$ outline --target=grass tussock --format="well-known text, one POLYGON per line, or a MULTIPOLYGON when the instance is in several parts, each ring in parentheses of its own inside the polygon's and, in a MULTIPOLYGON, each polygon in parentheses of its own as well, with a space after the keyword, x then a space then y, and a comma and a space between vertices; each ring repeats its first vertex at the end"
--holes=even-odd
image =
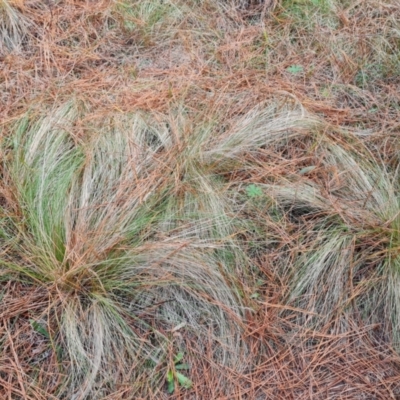
MULTIPOLYGON (((233 222, 220 198, 223 189, 210 178, 198 174, 189 155, 196 151, 195 145, 181 157, 174 156, 177 138, 165 125, 149 126, 140 115, 103 121, 109 132, 96 132, 86 145, 79 145, 68 132, 79 116, 79 110, 73 104, 68 104, 35 121, 26 119, 17 124, 15 137, 6 142, 10 155, 4 169, 16 186, 18 214, 5 214, 5 244, 17 257, 3 263, 2 271, 11 273, 17 281, 38 285, 46 290, 49 304, 38 317, 43 318, 54 333, 49 338, 69 362, 67 370, 69 396, 95 396, 97 386, 103 387, 108 379, 118 383, 120 373, 132 380, 144 379, 144 373, 167 368, 169 347, 173 346, 188 353, 185 359, 190 360, 189 349, 171 334, 176 331, 185 332, 196 342, 208 341, 212 343, 215 362, 234 368, 244 368, 247 349, 240 341, 242 306, 235 275, 244 269, 245 257, 230 239, 233 222), (109 370, 108 365, 114 365, 117 358, 119 366, 117 370, 109 370)), ((150 384, 157 384, 165 376, 160 370, 158 381, 145 379, 150 384)), ((58 396, 68 395, 61 391, 58 396)))
POLYGON ((368 0, 363 2, 316 0, 249 1, 109 0, 98 2, 67 0, 45 2, 0 0, 0 384, 0 398, 31 399, 386 399, 399 397, 400 244, 399 129, 399 3, 368 0))
POLYGON ((16 1, 2 0, 0 3, 0 54, 4 54, 7 50, 16 51, 20 50, 22 42, 27 35, 30 27, 29 18, 21 12, 24 6, 24 1, 16 1))
POLYGON ((318 161, 318 165, 302 168, 300 179, 292 178, 280 185, 267 185, 269 191, 276 201, 298 225, 300 254, 293 267, 294 275, 291 297, 302 298, 301 302, 302 306, 328 318, 335 312, 352 309, 368 321, 378 322, 385 315, 385 331, 392 334, 394 342, 397 343, 398 321, 397 287, 398 271, 398 223, 399 205, 398 170, 389 170, 382 164, 382 160, 374 158, 364 147, 338 141, 328 137, 320 137, 314 156, 318 161))

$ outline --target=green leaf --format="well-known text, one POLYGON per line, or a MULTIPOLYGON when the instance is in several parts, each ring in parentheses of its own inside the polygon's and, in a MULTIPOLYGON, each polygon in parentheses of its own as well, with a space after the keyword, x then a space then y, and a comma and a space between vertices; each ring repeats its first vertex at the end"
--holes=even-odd
POLYGON ((174 392, 175 388, 174 378, 174 374, 172 370, 169 370, 167 374, 166 378, 168 385, 167 389, 168 393, 172 394, 174 392))
POLYGON ((56 348, 56 357, 58 362, 60 363, 62 362, 63 350, 60 346, 57 345, 56 348))
POLYGON ((307 166, 309 167, 302 168, 299 172, 300 175, 304 175, 308 173, 313 171, 316 167, 317 166, 307 166))
POLYGON ((175 388, 175 384, 173 380, 170 382, 168 382, 168 389, 167 389, 169 394, 172 394, 174 392, 175 388))
POLYGON ((189 364, 183 363, 181 364, 179 364, 175 366, 175 369, 178 370, 186 370, 190 369, 190 368, 189 364))
POLYGON ((303 72, 303 66, 299 65, 293 65, 289 66, 286 70, 290 73, 293 74, 297 74, 303 72))
POLYGON ((35 331, 48 339, 50 339, 50 336, 47 330, 40 324, 36 321, 32 319, 29 320, 32 326, 32 327, 35 331))
POLYGON ((252 299, 258 299, 260 296, 260 294, 256 292, 257 293, 253 293, 250 297, 252 299))
POLYGON ((174 380, 174 375, 172 370, 169 370, 167 374, 166 380, 168 381, 166 382, 173 382, 174 380))
POLYGON ((246 189, 246 194, 247 192, 248 197, 252 198, 262 196, 263 193, 261 188, 258 186, 254 184, 250 184, 246 189))
POLYGON ((175 355, 174 359, 174 363, 176 364, 180 362, 183 358, 184 356, 184 352, 179 352, 175 355))
POLYGON ((177 371, 176 376, 178 381, 181 386, 187 389, 190 389, 192 386, 192 381, 184 375, 178 372, 177 371))

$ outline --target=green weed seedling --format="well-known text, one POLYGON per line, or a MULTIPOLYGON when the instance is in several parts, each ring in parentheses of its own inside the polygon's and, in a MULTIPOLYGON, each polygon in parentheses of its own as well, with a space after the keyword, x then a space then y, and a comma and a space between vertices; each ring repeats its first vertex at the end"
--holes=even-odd
POLYGON ((291 65, 286 69, 287 71, 288 72, 294 75, 296 75, 302 72, 303 72, 303 66, 299 65, 291 65))
POLYGON ((254 198, 259 197, 263 195, 262 189, 258 186, 254 184, 250 184, 246 189, 246 193, 249 198, 254 198))
POLYGON ((45 337, 45 338, 50 340, 50 335, 46 328, 43 325, 36 321, 32 319, 29 320, 29 321, 34 331, 45 337))
POLYGON ((191 380, 183 374, 177 371, 182 370, 187 370, 191 367, 187 364, 182 362, 184 356, 184 352, 178 352, 174 358, 174 367, 168 371, 166 379, 168 386, 168 393, 172 394, 175 390, 176 382, 182 387, 186 389, 190 389, 193 384, 191 380))

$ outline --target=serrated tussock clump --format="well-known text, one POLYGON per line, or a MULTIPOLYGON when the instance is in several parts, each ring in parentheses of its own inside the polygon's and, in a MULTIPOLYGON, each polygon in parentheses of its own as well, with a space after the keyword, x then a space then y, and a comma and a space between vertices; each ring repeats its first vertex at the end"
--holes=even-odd
POLYGON ((29 19, 21 10, 23 2, 4 0, 0 0, 0 56, 4 55, 11 51, 19 50, 24 37, 28 34, 29 28, 31 24, 29 19))
POLYGON ((1 260, 0 277, 42 290, 46 306, 30 314, 30 320, 39 332, 47 332, 51 347, 57 356, 54 360, 66 378, 53 391, 59 398, 92 398, 108 392, 112 393, 128 382, 142 382, 132 386, 132 393, 148 393, 163 388, 171 350, 187 352, 186 360, 195 364, 197 351, 212 344, 212 363, 239 371, 246 369, 248 350, 242 337, 244 312, 243 283, 250 263, 235 239, 236 219, 228 193, 228 185, 219 174, 223 165, 240 162, 240 151, 254 151, 271 136, 286 132, 306 119, 301 111, 255 110, 238 121, 229 133, 219 132, 213 123, 192 127, 186 122, 184 110, 156 120, 145 114, 122 114, 102 118, 100 123, 88 122, 87 133, 83 138, 73 134, 76 125, 88 111, 76 103, 70 102, 61 107, 50 110, 46 116, 29 115, 16 123, 14 132, 3 144, 3 153, 7 155, 2 167, 7 186, 14 194, 5 201, 1 211, 2 247, 5 256, 1 260))
POLYGON ((311 173, 293 175, 275 184, 262 186, 296 225, 298 230, 297 245, 299 249, 291 267, 292 281, 287 300, 315 313, 315 318, 307 318, 314 328, 344 313, 356 314, 362 317, 366 323, 382 324, 396 346, 399 340, 400 303, 398 294, 400 285, 399 264, 399 237, 400 193, 398 169, 389 169, 353 135, 337 132, 333 135, 318 135, 314 137, 315 148, 313 156, 319 164, 303 168, 311 173))

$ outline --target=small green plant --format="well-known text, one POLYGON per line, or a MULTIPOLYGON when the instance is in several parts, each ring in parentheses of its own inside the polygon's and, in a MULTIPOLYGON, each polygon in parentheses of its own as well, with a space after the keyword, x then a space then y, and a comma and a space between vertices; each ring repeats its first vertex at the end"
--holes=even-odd
POLYGON ((296 75, 302 72, 303 72, 303 66, 301 65, 297 65, 295 64, 290 66, 285 70, 290 73, 294 75, 296 75))
POLYGON ((29 321, 34 331, 48 339, 50 339, 50 335, 46 328, 43 325, 36 321, 32 319, 29 320, 29 321))
POLYGON ((263 195, 262 189, 258 186, 254 184, 250 184, 246 189, 246 193, 249 198, 254 198, 259 197, 263 195))
POLYGON ((193 384, 191 380, 183 374, 177 371, 182 370, 186 370, 190 369, 190 366, 182 361, 184 357, 184 352, 178 352, 174 358, 174 365, 172 369, 168 370, 167 376, 166 378, 168 386, 168 393, 172 394, 175 390, 176 382, 182 387, 186 389, 190 389, 193 384))

